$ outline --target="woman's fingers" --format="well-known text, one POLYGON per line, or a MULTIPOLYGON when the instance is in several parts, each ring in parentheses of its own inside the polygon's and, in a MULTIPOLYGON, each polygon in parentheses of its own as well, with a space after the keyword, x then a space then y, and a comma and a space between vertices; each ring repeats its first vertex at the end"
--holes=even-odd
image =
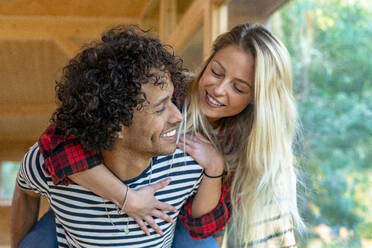
POLYGON ((158 226, 154 220, 151 216, 147 216, 143 219, 154 229, 154 231, 160 235, 163 235, 163 233, 159 226, 158 226))
POLYGON ((177 209, 171 205, 170 204, 159 201, 157 201, 154 205, 156 209, 160 210, 161 211, 177 212, 177 209))
POLYGON ((152 214, 153 216, 168 222, 172 224, 176 224, 176 222, 168 215, 158 210, 154 210, 152 214))
POLYGON ((135 217, 134 219, 137 223, 143 232, 148 236, 150 235, 150 233, 142 219, 138 217, 135 217))
POLYGON ((152 189, 153 190, 153 194, 157 191, 167 186, 171 181, 171 180, 172 179, 169 178, 165 179, 159 182, 151 184, 151 185, 145 187, 148 187, 152 189))

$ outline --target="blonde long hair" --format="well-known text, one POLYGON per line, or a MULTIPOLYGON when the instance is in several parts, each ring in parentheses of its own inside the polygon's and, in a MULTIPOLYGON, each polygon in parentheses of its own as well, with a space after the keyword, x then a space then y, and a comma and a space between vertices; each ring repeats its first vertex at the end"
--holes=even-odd
MULTIPOLYGON (((300 229, 303 225, 297 208, 295 158, 293 151, 293 141, 297 124, 297 112, 292 90, 291 67, 289 54, 284 45, 269 31, 264 26, 257 24, 243 24, 235 27, 230 31, 219 36, 214 43, 212 53, 206 62, 203 69, 190 86, 187 114, 187 129, 196 132, 203 132, 225 157, 227 170, 236 173, 232 180, 231 195, 233 210, 233 217, 229 227, 230 244, 246 247, 258 246, 273 234, 283 232, 292 232, 294 228, 300 229), (254 89, 254 97, 253 104, 248 105, 245 110, 235 116, 221 119, 220 123, 223 127, 226 134, 231 134, 231 129, 238 126, 240 134, 233 138, 235 146, 232 152, 225 149, 213 134, 213 130, 201 112, 199 107, 198 82, 208 64, 219 50, 231 45, 239 47, 242 51, 252 54, 255 60, 254 89)), ((226 139, 232 138, 227 135, 226 139)))

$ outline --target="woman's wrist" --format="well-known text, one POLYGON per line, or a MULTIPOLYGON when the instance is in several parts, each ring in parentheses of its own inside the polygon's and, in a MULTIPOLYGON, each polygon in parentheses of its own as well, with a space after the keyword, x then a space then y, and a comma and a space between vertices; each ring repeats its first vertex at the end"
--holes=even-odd
POLYGON ((227 173, 228 172, 224 171, 220 174, 216 175, 212 175, 205 172, 207 171, 204 171, 203 174, 208 178, 214 179, 221 178, 227 174, 227 173))
POLYGON ((129 187, 127 186, 126 185, 126 189, 125 191, 123 203, 120 209, 123 211, 125 211, 125 208, 127 204, 128 200, 129 187))
POLYGON ((222 175, 224 172, 225 171, 224 164, 223 162, 217 162, 219 163, 215 163, 214 166, 210 166, 204 169, 204 174, 205 174, 210 177, 216 177, 222 175))
POLYGON ((138 210, 136 195, 136 191, 132 189, 127 186, 128 187, 127 198, 123 200, 126 200, 125 206, 123 201, 123 206, 122 210, 125 212, 134 212, 138 210))

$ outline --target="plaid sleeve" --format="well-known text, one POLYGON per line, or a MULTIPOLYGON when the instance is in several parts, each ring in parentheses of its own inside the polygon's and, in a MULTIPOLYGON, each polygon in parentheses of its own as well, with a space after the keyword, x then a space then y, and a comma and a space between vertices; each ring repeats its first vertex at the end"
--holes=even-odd
POLYGON ((194 219, 191 215, 191 211, 193 199, 191 196, 181 210, 179 218, 185 226, 189 231, 192 238, 197 239, 203 239, 213 235, 223 229, 228 222, 231 216, 232 212, 232 208, 230 196, 230 187, 224 184, 222 187, 221 196, 217 206, 210 212, 202 216, 194 219))
POLYGON ((42 153, 45 160, 42 166, 44 171, 51 176, 52 180, 55 185, 59 184, 63 184, 67 185, 72 182, 68 177, 69 175, 89 169, 97 165, 102 164, 102 160, 100 155, 92 151, 88 151, 83 148, 77 139, 71 136, 66 137, 63 132, 59 130, 52 124, 45 131, 40 138, 38 142, 40 150, 42 153))

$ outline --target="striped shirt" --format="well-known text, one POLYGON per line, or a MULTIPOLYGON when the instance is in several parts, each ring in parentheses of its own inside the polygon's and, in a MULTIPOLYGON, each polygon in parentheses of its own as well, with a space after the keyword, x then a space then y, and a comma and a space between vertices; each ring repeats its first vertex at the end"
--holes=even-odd
MULTIPOLYGON (((111 202, 105 200, 77 184, 63 185, 54 185, 50 176, 42 170, 43 158, 36 143, 25 155, 17 179, 18 185, 25 190, 32 190, 46 197, 55 213, 58 247, 171 247, 175 226, 160 219, 154 219, 165 235, 160 236, 148 225, 151 236, 146 236, 134 220, 122 212, 118 212, 117 207, 111 202), (123 231, 126 227, 130 228, 128 235, 123 231)), ((133 179, 122 181, 132 189, 137 189, 170 177, 172 180, 170 184, 156 192, 155 197, 159 200, 170 204, 180 210, 187 198, 196 192, 202 177, 202 168, 189 156, 179 149, 173 155, 156 157, 152 159, 152 164, 138 176, 133 179)), ((173 219, 177 219, 178 213, 168 213, 173 219)))

